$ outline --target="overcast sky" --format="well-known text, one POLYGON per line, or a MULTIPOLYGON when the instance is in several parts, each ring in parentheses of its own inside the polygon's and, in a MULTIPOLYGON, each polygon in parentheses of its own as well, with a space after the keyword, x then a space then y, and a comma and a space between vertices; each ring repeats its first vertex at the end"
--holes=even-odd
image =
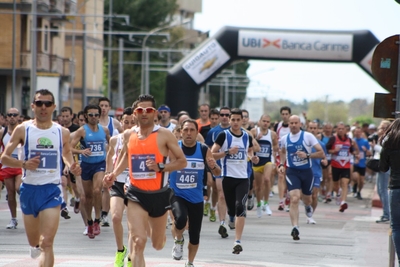
MULTIPOLYGON (((369 30, 381 41, 388 37, 400 33, 400 5, 393 0, 340 0, 332 1, 310 0, 272 0, 203 0, 203 10, 195 16, 195 28, 204 31, 210 31, 211 36, 224 26, 248 27, 278 29, 336 30, 369 30)), ((294 102, 302 102, 304 98, 309 101, 318 99, 323 100, 343 100, 348 102, 355 98, 363 98, 373 102, 374 92, 387 92, 356 64, 295 62, 263 60, 265 61, 252 60, 247 73, 251 80, 248 92, 248 97, 259 97, 263 96, 270 100, 288 99, 294 102)))

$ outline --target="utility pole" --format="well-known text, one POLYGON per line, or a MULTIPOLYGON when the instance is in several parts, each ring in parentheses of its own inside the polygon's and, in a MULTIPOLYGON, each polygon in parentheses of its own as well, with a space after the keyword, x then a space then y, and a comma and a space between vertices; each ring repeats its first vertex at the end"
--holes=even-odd
MULTIPOLYGON (((111 100, 111 80, 112 58, 112 51, 110 50, 108 50, 108 71, 107 78, 108 76, 107 93, 107 98, 111 100)), ((109 31, 111 32, 112 30, 112 14, 113 4, 113 0, 110 0, 109 3, 110 4, 109 9, 109 31)), ((112 45, 112 34, 110 34, 108 37, 108 47, 111 47, 112 45)))

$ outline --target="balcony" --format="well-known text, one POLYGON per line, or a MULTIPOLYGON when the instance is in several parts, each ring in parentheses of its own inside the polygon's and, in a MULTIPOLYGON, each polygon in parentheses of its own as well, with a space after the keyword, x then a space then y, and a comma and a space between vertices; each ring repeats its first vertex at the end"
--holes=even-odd
MULTIPOLYGON (((38 13, 48 12, 50 8, 50 0, 37 0, 37 9, 38 13)), ((21 4, 29 4, 28 8, 27 6, 21 8, 25 11, 28 10, 30 11, 30 5, 32 5, 33 0, 21 0, 21 4)))
MULTIPOLYGON (((38 72, 50 72, 62 74, 64 73, 64 67, 63 58, 61 58, 55 55, 50 55, 42 53, 38 53, 37 56, 37 62, 36 66, 38 72)), ((32 63, 32 57, 31 53, 21 53, 21 69, 31 69, 32 63)))
POLYGON ((50 0, 50 7, 49 12, 56 13, 64 13, 65 8, 65 4, 64 0, 50 0))
POLYGON ((54 73, 58 73, 63 74, 64 72, 64 59, 56 55, 50 55, 50 71, 54 73))
POLYGON ((75 0, 65 0, 65 13, 68 14, 76 14, 77 5, 77 1, 75 0))

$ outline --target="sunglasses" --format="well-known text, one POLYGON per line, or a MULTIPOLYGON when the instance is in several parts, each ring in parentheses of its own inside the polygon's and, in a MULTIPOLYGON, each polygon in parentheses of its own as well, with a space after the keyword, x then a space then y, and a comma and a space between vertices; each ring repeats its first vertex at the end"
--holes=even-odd
POLYGON ((20 115, 17 113, 8 113, 7 116, 10 117, 16 117, 20 115))
POLYGON ((152 112, 156 111, 156 109, 152 107, 142 108, 143 107, 139 107, 135 109, 134 112, 139 114, 143 114, 144 112, 147 113, 154 113, 152 112))
POLYGON ((100 114, 98 113, 88 113, 87 115, 90 117, 99 117, 100 114))
POLYGON ((230 114, 224 114, 221 113, 219 114, 221 117, 225 117, 223 116, 228 117, 229 117, 230 114))
POLYGON ((38 107, 43 107, 41 106, 45 105, 45 107, 50 107, 54 104, 53 103, 52 101, 46 101, 36 100, 38 101, 34 101, 34 104, 38 107))

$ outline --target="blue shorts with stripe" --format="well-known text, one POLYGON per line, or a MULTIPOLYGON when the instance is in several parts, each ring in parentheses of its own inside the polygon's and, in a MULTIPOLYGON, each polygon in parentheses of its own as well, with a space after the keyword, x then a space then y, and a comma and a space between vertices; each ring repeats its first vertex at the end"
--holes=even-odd
POLYGON ((32 215, 36 218, 40 212, 46 209, 53 208, 59 206, 63 203, 63 199, 61 187, 61 184, 56 184, 34 185, 22 183, 20 187, 20 203, 22 212, 26 215, 32 215))
POLYGON ((290 168, 290 167, 286 169, 286 183, 289 191, 297 189, 301 189, 302 193, 305 195, 310 195, 312 194, 312 190, 314 183, 314 178, 313 173, 311 168, 304 169, 300 169, 290 168))

